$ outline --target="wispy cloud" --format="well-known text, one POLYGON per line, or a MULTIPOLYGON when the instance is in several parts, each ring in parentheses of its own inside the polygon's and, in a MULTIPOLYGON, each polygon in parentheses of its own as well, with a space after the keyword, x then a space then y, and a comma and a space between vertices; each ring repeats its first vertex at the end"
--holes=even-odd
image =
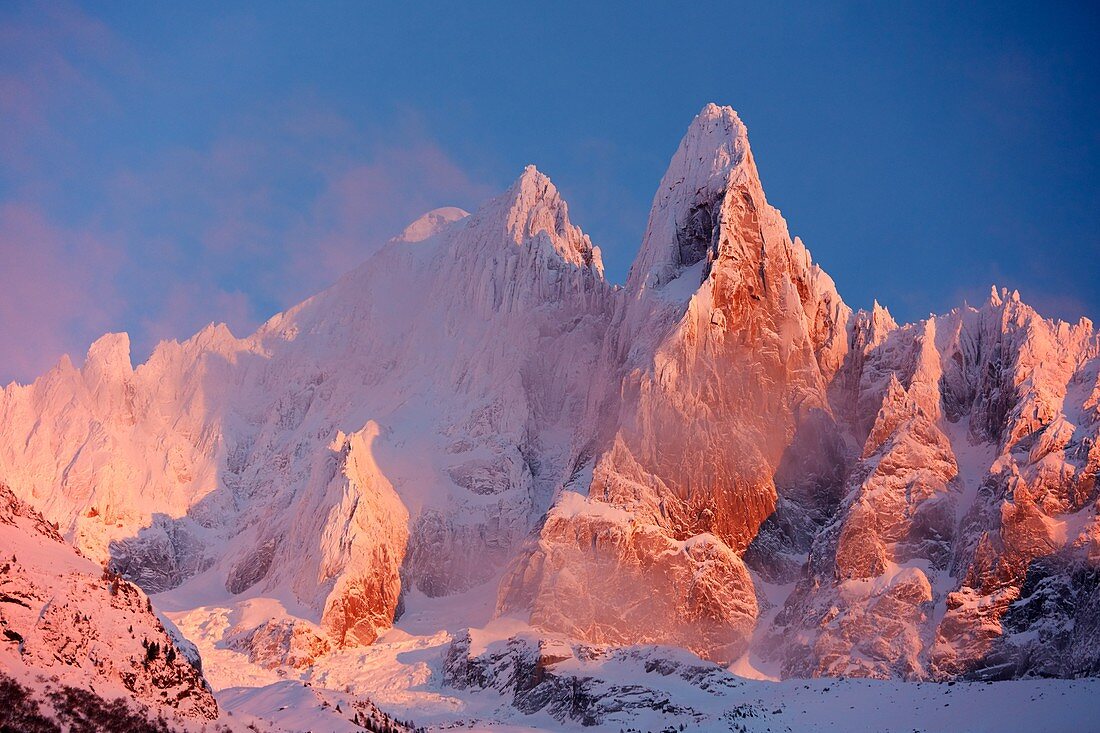
POLYGON ((420 141, 395 147, 384 148, 368 162, 343 161, 325 182, 325 187, 312 202, 300 230, 292 232, 289 247, 294 272, 312 271, 317 279, 329 281, 362 261, 377 244, 397 234, 416 216, 425 211, 443 205, 452 204, 470 207, 493 194, 493 189, 472 179, 432 141, 420 141))
POLYGON ((321 114, 283 107, 268 114, 237 120, 232 130, 201 149, 172 149, 136 168, 121 169, 111 180, 101 216, 125 247, 127 281, 144 284, 126 292, 155 317, 144 319, 146 341, 188 334, 210 321, 226 321, 236 333, 249 331, 276 311, 316 292, 368 257, 375 249, 426 210, 443 205, 473 206, 493 191, 467 174, 431 139, 379 138, 328 111, 321 114))
POLYGON ((58 121, 76 125, 93 118, 113 102, 104 81, 111 77, 125 76, 133 71, 133 56, 105 24, 67 3, 14 6, 0 20, 0 115, 4 127, 0 135, 0 161, 7 170, 0 178, 19 181, 25 188, 43 182, 42 162, 48 161, 55 176, 63 170, 66 158, 76 151, 64 137, 56 134, 58 121))
POLYGON ((5 382, 12 377, 24 377, 44 371, 76 342, 86 342, 116 322, 125 308, 121 296, 114 286, 114 277, 120 265, 120 252, 90 233, 64 229, 52 223, 33 205, 2 203, 0 208, 0 308, 0 373, 5 382))
MULTIPOLYGON (((142 156, 113 159, 79 140, 100 115, 125 115, 127 109, 101 71, 133 69, 134 52, 103 24, 70 6, 58 5, 18 14, 0 25, 0 110, 5 122, 0 141, 0 241, 0 334, 0 380, 34 378, 66 351, 76 357, 104 330, 130 330, 138 360, 163 338, 185 338, 209 322, 226 321, 236 333, 246 333, 267 317, 324 287, 429 208, 445 205, 472 207, 493 191, 461 168, 419 123, 367 128, 303 91, 280 100, 244 105, 197 142, 157 143, 142 156)), ((133 98, 148 81, 139 72, 126 79, 126 98, 133 98)))

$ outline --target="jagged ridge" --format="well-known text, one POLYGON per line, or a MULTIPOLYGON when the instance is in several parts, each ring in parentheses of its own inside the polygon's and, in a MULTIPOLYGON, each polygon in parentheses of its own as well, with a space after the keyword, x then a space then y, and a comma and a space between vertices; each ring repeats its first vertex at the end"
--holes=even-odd
POLYGON ((79 371, 66 359, 32 386, 8 386, 0 403, 0 474, 84 548, 154 591, 189 583, 233 597, 290 596, 310 611, 299 628, 235 629, 237 639, 314 639, 276 662, 303 664, 332 645, 368 644, 390 625, 408 588, 443 596, 499 577, 498 611, 591 643, 674 643, 726 664, 746 654, 774 663, 782 674, 927 677, 1091 674, 1098 669, 1096 556, 1098 338, 1091 323, 1048 322, 1009 293, 917 324, 899 325, 881 305, 854 315, 764 194, 744 124, 731 109, 708 105, 692 123, 656 193, 646 233, 625 289, 605 282, 598 248, 569 219, 567 206, 548 178, 529 166, 507 192, 472 214, 448 209, 429 214, 332 288, 277 316, 244 340, 214 326, 183 343, 163 343, 146 364, 132 369, 124 334, 100 339, 79 371))

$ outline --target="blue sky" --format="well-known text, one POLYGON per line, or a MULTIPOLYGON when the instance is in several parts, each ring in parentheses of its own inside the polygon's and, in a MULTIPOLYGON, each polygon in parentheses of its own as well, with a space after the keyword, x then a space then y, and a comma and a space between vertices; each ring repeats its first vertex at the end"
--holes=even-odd
POLYGON ((79 357, 98 333, 129 330, 138 361, 162 338, 184 338, 211 321, 227 321, 238 335, 330 282, 422 211, 445 204, 471 208, 505 187, 531 161, 552 177, 570 203, 573 219, 602 247, 610 279, 621 282, 638 246, 653 191, 690 118, 708 101, 734 106, 746 122, 766 190, 854 308, 879 300, 906 321, 985 298, 991 282, 1017 289, 1045 315, 1100 318, 1100 10, 1086 2, 1057 5, 869 3, 843 4, 736 4, 432 3, 418 8, 398 3, 93 3, 78 5, 9 2, 0 7, 0 306, 0 380, 32 378, 67 351, 79 357))

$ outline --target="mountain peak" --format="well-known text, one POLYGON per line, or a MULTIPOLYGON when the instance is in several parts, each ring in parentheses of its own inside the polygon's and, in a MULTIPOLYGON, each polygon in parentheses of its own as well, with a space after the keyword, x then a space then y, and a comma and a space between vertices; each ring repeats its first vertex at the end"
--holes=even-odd
POLYGON ((521 187, 535 187, 548 186, 553 187, 552 183, 547 175, 538 170, 537 166, 533 164, 527 164, 520 175, 513 184, 512 188, 521 187))
POLYGON ((529 245, 544 238, 564 260, 576 266, 594 267, 601 278, 603 271, 601 252, 580 229, 569 220, 568 206, 551 179, 532 165, 527 165, 521 174, 503 194, 490 202, 477 213, 482 222, 501 222, 510 238, 518 245, 529 245))
POLYGON ((568 208, 553 182, 533 164, 528 164, 520 175, 501 197, 508 203, 510 213, 519 219, 529 218, 532 212, 537 209, 543 209, 551 213, 556 217, 568 219, 568 208))
POLYGON ((750 151, 747 128, 735 110, 728 106, 719 106, 710 102, 693 119, 681 142, 680 148, 666 176, 670 173, 688 173, 721 178, 735 171, 747 158, 750 151))
POLYGON ((86 374, 94 374, 98 375, 111 374, 122 375, 132 372, 130 338, 126 332, 119 333, 107 333, 92 343, 87 353, 82 371, 86 374))
POLYGON ((689 128, 700 127, 708 130, 711 126, 718 125, 727 132, 732 132, 738 135, 747 135, 747 129, 736 111, 731 106, 721 106, 712 102, 706 104, 695 117, 689 128))
POLYGON ((997 307, 1002 304, 1002 300, 997 288, 996 284, 991 285, 989 302, 993 307, 997 307))
POLYGON ((1006 302, 1018 303, 1021 302, 1019 291, 1015 289, 1011 291, 1005 287, 1000 288, 1000 292, 994 283, 991 288, 989 303, 994 307, 999 307, 1006 302))
POLYGON ((683 253, 680 245, 685 231, 690 230, 705 238, 725 192, 736 185, 744 184, 757 191, 761 188, 749 145, 747 128, 732 108, 709 103, 693 119, 669 165, 654 199, 643 245, 631 270, 628 287, 638 288, 646 284, 657 285, 675 278, 680 270, 700 260, 697 251, 683 253))
POLYGON ((893 317, 888 308, 880 304, 877 299, 874 299, 871 314, 871 322, 874 328, 887 331, 899 327, 896 321, 893 317))

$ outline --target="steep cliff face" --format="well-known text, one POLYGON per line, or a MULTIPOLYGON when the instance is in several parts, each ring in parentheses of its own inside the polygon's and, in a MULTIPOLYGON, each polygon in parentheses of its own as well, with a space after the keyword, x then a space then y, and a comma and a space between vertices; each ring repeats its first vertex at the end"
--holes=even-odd
POLYGON ((764 197, 743 126, 732 111, 708 106, 691 125, 655 197, 649 227, 604 352, 611 386, 589 421, 595 448, 586 510, 566 516, 551 514, 530 554, 502 584, 502 611, 528 603, 533 624, 595 642, 625 642, 620 628, 642 628, 625 640, 686 644, 712 660, 729 661, 749 643, 745 619, 759 614, 758 597, 794 583, 794 593, 762 604, 775 612, 760 627, 754 653, 775 661, 785 675, 853 675, 916 678, 962 675, 1079 674, 1096 661, 1095 624, 1077 625, 1096 602, 1092 553, 1096 497, 1096 333, 1087 320, 1075 325, 1047 321, 1005 291, 983 305, 900 327, 882 306, 853 315, 764 197), (672 593, 677 602, 649 601, 667 589, 667 549, 634 538, 658 535, 674 543, 704 537, 736 558, 695 571, 705 588, 721 566, 725 596, 705 602, 719 634, 694 628, 699 611, 689 591, 672 593), (615 570, 599 576, 603 593, 576 609, 578 567, 600 568, 611 537, 615 570), (629 621, 638 606, 654 615, 640 626, 629 621), (603 579, 608 575, 632 578, 622 585, 603 579), (1051 648, 1071 652, 1068 664, 1051 648), (619 512, 597 510, 605 502, 619 512))
POLYGON ((371 643, 392 624, 408 591, 442 597, 497 581, 497 612, 588 644, 672 644, 722 663, 761 658, 788 676, 834 675, 914 678, 1092 674, 1100 669, 1096 475, 1100 464, 1100 342, 1091 322, 1050 322, 1004 290, 982 305, 900 326, 882 305, 854 315, 764 194, 744 124, 732 110, 708 104, 691 124, 656 192, 642 246, 624 288, 605 283, 599 249, 569 220, 568 207, 549 179, 530 166, 506 192, 470 215, 453 208, 430 212, 331 288, 275 317, 246 339, 213 325, 186 342, 161 344, 146 363, 132 368, 126 335, 109 335, 94 344, 80 370, 67 359, 30 386, 10 385, 0 397, 0 474, 90 556, 106 561, 150 592, 180 587, 173 600, 223 604, 270 599, 292 616, 232 627, 224 641, 268 666, 306 666, 331 650, 371 643))
POLYGON ((629 281, 633 287, 622 327, 632 347, 623 368, 623 394, 613 448, 598 463, 592 495, 616 503, 633 503, 680 538, 711 531, 740 553, 749 545, 762 522, 775 508, 774 472, 805 415, 831 412, 824 391, 846 348, 845 327, 849 314, 829 278, 816 267, 799 241, 791 241, 784 221, 764 197, 743 124, 731 110, 708 106, 694 121, 661 184, 642 249, 629 281), (651 486, 647 496, 640 496, 618 479, 651 486), (657 333, 653 342, 638 335, 657 333))
POLYGON ((218 717, 218 707, 200 671, 200 663, 192 648, 182 647, 152 610, 144 593, 130 583, 109 575, 66 543, 42 516, 0 484, 0 544, 4 556, 0 560, 0 672, 30 691, 40 705, 51 706, 50 694, 72 696, 75 689, 104 704, 121 698, 132 716, 154 718, 161 715, 184 722, 204 723, 218 717))
POLYGON ((971 317, 974 331, 964 334, 963 345, 972 357, 961 362, 975 374, 966 380, 953 375, 956 383, 976 385, 972 392, 956 386, 954 394, 972 398, 967 422, 969 439, 991 443, 997 455, 983 477, 973 506, 963 520, 964 534, 953 559, 953 576, 959 581, 946 598, 946 609, 932 648, 932 671, 942 675, 965 673, 996 677, 1025 674, 1072 675, 1095 673, 1099 646, 1095 626, 1088 622, 1088 608, 1096 605, 1097 583, 1095 571, 1100 526, 1096 522, 1098 447, 1100 384, 1097 379, 1099 349, 1096 331, 1086 318, 1074 325, 1046 320, 1019 301, 1019 295, 1004 292, 971 317))
MULTIPOLYGON (((519 569, 505 581, 503 608, 512 608, 515 597, 533 597, 531 622, 557 631, 575 633, 593 642, 623 641, 619 628, 637 628, 626 609, 645 607, 654 615, 631 638, 682 644, 686 636, 704 657, 730 662, 744 651, 758 607, 742 556, 777 505, 776 472, 781 463, 798 463, 794 435, 809 426, 833 421, 825 389, 844 356, 849 310, 799 241, 790 239, 785 223, 764 197, 743 124, 732 110, 710 105, 693 122, 658 189, 642 248, 631 272, 623 304, 604 351, 612 387, 589 421, 595 425, 587 508, 567 519, 554 514, 544 527, 529 568, 519 569), (573 574, 547 570, 545 564, 600 567, 608 534, 615 536, 616 577, 632 577, 630 582, 599 585, 606 591, 585 601, 586 621, 582 625, 557 609, 573 607, 573 574), (666 603, 647 600, 666 597, 669 547, 706 547, 719 560, 691 570, 703 587, 724 586, 721 598, 696 599, 690 583, 666 603), (697 632, 701 617, 723 632, 697 632), (597 509, 602 503, 620 510, 614 514, 597 509)), ((791 470, 791 486, 806 482, 805 473, 791 470)), ((680 551, 685 572, 692 567, 692 554, 680 551)))

